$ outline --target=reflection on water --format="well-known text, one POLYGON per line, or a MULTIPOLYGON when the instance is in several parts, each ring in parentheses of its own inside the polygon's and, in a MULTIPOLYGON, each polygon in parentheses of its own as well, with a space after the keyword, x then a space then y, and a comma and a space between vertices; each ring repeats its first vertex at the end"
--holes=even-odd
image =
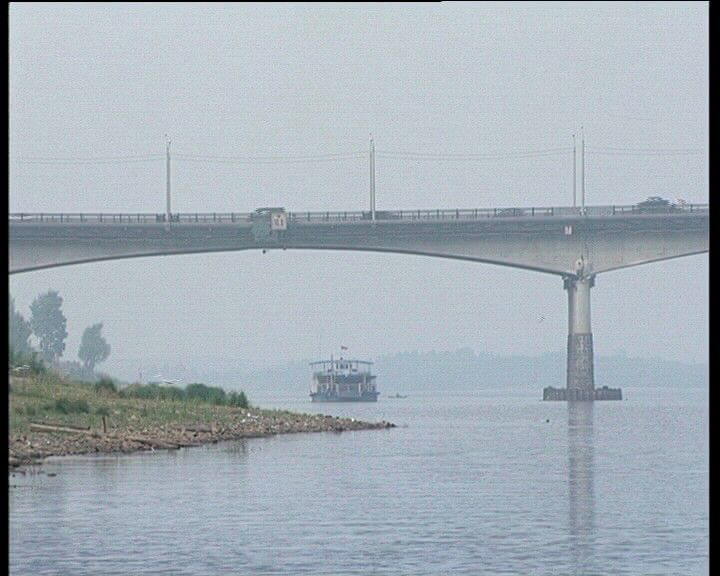
POLYGON ((594 517, 593 464, 593 402, 568 402, 568 478, 569 494, 568 523, 571 541, 574 574, 588 574, 592 564, 595 533, 594 517))
POLYGON ((241 439, 231 442, 227 442, 222 444, 222 452, 228 454, 232 454, 243 457, 243 462, 246 458, 248 453, 248 448, 247 439, 241 439))

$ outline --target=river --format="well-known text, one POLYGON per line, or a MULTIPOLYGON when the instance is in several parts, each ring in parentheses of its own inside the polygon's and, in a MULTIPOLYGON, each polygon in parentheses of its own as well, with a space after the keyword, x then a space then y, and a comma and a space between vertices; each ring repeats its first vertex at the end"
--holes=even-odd
POLYGON ((11 574, 45 575, 216 574, 388 574, 681 575, 708 574, 709 531, 708 436, 707 389, 625 388, 626 401, 589 404, 540 402, 541 389, 532 395, 500 389, 448 394, 411 394, 403 400, 381 396, 377 404, 310 404, 304 396, 254 398, 262 406, 395 422, 396 429, 278 436, 168 452, 50 459, 39 473, 9 476, 9 565, 11 574))

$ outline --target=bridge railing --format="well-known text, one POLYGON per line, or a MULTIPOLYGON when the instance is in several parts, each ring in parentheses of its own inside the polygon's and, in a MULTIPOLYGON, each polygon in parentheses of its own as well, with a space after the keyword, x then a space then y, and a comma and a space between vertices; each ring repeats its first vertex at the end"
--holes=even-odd
POLYGON ((681 213, 706 212, 710 209, 708 204, 682 204, 670 204, 666 206, 644 206, 640 205, 624 206, 613 206, 613 214, 636 214, 659 213, 681 213))
MULTIPOLYGON (((244 222, 252 222, 252 213, 232 213, 196 213, 172 214, 172 222, 198 223, 213 222, 225 223, 244 222)), ((164 222, 165 216, 164 214, 160 215, 164 222)))
MULTIPOLYGON (((471 220, 507 216, 550 216, 554 215, 555 208, 494 208, 490 209, 423 209, 419 210, 375 211, 375 220, 471 220)), ((365 221, 372 221, 372 213, 368 211, 329 212, 292 212, 288 214, 290 222, 365 221)))
MULTIPOLYGON (((169 217, 165 214, 128 213, 10 213, 8 219, 12 222, 74 223, 147 224, 166 223, 169 217)), ((250 222, 252 218, 251 214, 245 213, 185 213, 171 215, 169 221, 180 223, 215 223, 250 222)))
MULTIPOLYGON (((512 207, 507 208, 473 209, 435 209, 380 211, 375 211, 375 218, 379 221, 399 220, 406 221, 450 221, 513 217, 563 217, 582 216, 581 207, 538 207, 522 208, 512 207)), ((167 214, 129 213, 9 213, 9 221, 13 223, 64 223, 151 224, 166 223, 168 219, 167 214)), ((635 205, 626 206, 590 206, 585 208, 585 216, 605 216, 656 213, 700 213, 709 211, 709 204, 675 204, 667 206, 652 207, 635 205)), ((329 211, 325 212, 287 212, 288 221, 292 223, 349 222, 371 221, 372 215, 371 211, 329 211)), ((259 217, 252 213, 231 213, 179 213, 170 215, 170 221, 176 223, 250 223, 259 217)))

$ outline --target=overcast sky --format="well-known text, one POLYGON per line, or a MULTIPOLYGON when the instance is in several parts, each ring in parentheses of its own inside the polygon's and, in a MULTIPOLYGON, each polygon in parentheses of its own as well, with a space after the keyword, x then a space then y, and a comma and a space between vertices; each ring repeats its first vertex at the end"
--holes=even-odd
MULTIPOLYGON (((163 159, 123 164, 37 165, 15 160, 28 157, 90 158, 164 153, 167 133, 174 153, 219 156, 289 156, 367 151, 371 132, 379 151, 446 153, 512 152, 572 147, 572 134, 585 126, 587 204, 631 204, 651 195, 708 203, 708 3, 511 3, 291 5, 271 4, 14 4, 10 5, 10 198, 10 211, 164 212, 165 170, 163 159), (639 149, 701 149, 702 153, 682 156, 590 154, 591 147, 639 149)), ((261 365, 328 354, 343 344, 361 358, 409 350, 450 350, 460 347, 503 354, 564 351, 567 332, 567 300, 559 277, 509 268, 416 256, 345 252, 249 252, 149 258, 79 265, 10 276, 10 289, 25 316, 35 295, 50 288, 61 291, 70 334, 66 356, 74 359, 83 328, 100 320, 114 351, 105 368, 127 358, 176 361, 220 355, 261 365)), ((705 363, 708 353, 708 257, 701 255, 599 275, 592 296, 595 351, 705 363)), ((572 201, 572 152, 538 158, 443 162, 377 158, 377 208, 386 209, 569 205, 572 201)), ((369 204, 368 159, 297 163, 245 164, 193 162, 173 159, 173 211, 245 211, 268 205, 297 210, 366 210, 369 204)))

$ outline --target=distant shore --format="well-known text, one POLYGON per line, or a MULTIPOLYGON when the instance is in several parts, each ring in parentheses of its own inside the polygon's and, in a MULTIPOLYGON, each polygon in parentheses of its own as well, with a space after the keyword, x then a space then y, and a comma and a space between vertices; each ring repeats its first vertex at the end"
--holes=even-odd
POLYGON ((295 413, 282 410, 267 410, 255 407, 243 408, 161 400, 124 399, 96 393, 91 385, 65 381, 55 376, 37 378, 10 379, 11 391, 9 395, 10 424, 9 431, 9 472, 24 466, 41 463, 46 457, 100 453, 107 454, 159 450, 170 450, 225 441, 304 432, 333 432, 393 428, 394 424, 387 422, 368 422, 325 415, 295 413), (71 402, 84 402, 89 410, 73 414, 53 413, 52 408, 60 397, 71 402))

